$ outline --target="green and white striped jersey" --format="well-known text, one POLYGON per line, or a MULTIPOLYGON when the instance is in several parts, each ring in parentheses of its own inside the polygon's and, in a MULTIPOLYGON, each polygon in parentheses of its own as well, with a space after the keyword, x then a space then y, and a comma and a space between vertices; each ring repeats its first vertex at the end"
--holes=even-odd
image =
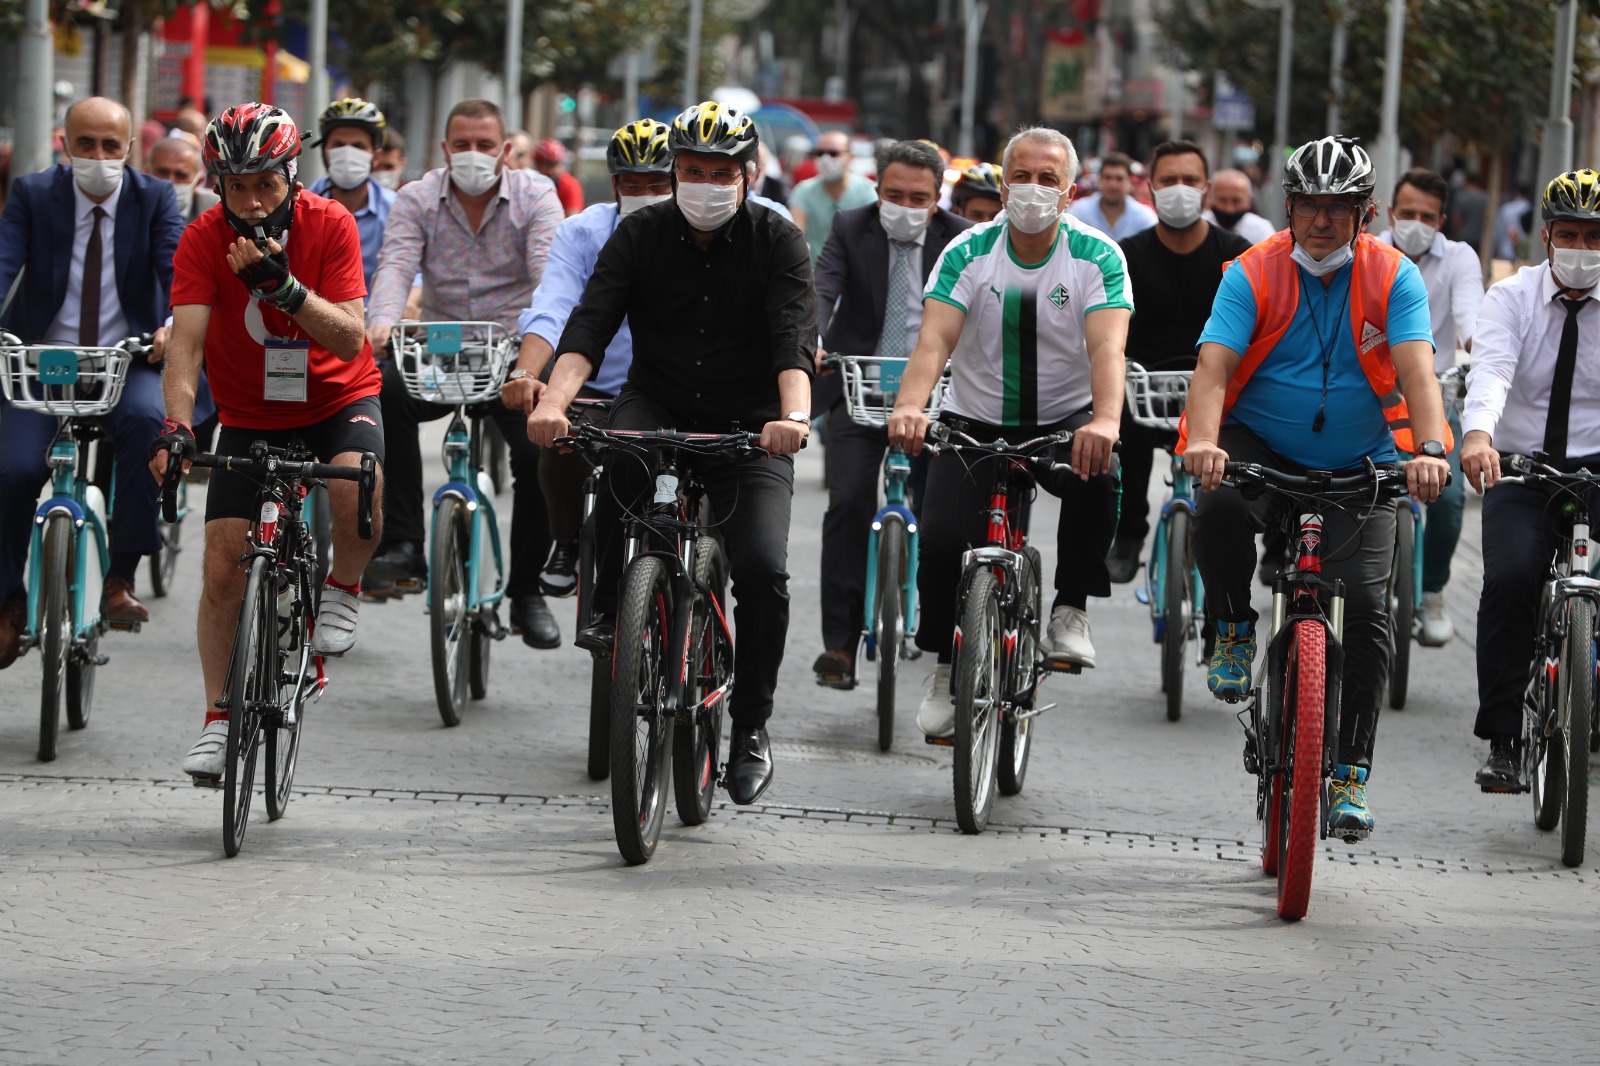
POLYGON ((1014 258, 1007 235, 1010 229, 1003 215, 959 234, 945 249, 930 277, 924 296, 956 306, 968 316, 951 357, 951 383, 944 405, 944 412, 995 425, 1036 425, 1052 423, 1090 405, 1093 397, 1084 323, 1087 313, 1104 308, 1134 308, 1123 252, 1115 242, 1071 216, 1062 214, 1052 251, 1042 263, 1025 267, 1014 258))

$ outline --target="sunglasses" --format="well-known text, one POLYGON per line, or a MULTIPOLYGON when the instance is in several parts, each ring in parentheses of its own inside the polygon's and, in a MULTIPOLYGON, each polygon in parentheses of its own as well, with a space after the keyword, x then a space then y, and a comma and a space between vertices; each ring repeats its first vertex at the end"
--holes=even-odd
POLYGON ((838 157, 847 154, 842 150, 833 150, 815 149, 812 153, 813 156, 819 156, 838 157))

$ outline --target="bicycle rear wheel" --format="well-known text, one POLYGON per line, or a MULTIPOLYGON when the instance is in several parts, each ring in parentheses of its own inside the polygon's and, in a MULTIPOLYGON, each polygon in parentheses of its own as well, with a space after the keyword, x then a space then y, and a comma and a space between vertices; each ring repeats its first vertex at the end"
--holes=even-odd
POLYGON ((692 617, 689 659, 693 672, 687 694, 694 704, 688 729, 679 725, 674 734, 673 771, 676 805, 681 821, 686 825, 701 825, 709 815, 716 787, 721 723, 729 693, 715 694, 733 678, 733 649, 724 629, 720 608, 725 594, 726 569, 720 545, 714 538, 704 537, 695 554, 697 578, 708 589, 708 596, 697 603, 692 617))
POLYGON ((1163 606, 1165 621, 1162 646, 1162 685, 1166 698, 1166 716, 1169 721, 1178 722, 1182 715, 1184 658, 1192 612, 1190 584, 1189 513, 1179 508, 1173 508, 1167 518, 1166 531, 1165 570, 1163 576, 1163 606))
POLYGON ((91 714, 95 680, 98 664, 98 649, 100 634, 97 627, 87 639, 69 653, 66 680, 66 714, 69 729, 80 730, 87 726, 91 714))
POLYGON ((1326 632, 1319 622, 1304 618, 1295 623, 1293 648, 1288 663, 1285 707, 1286 735, 1283 796, 1280 805, 1280 849, 1277 914, 1290 921, 1304 917, 1308 907, 1315 853, 1321 834, 1324 755, 1326 632))
POLYGON ((479 622, 472 622, 470 626, 468 656, 469 692, 472 700, 481 700, 485 698, 489 684, 492 648, 495 642, 485 626, 479 622))
POLYGON ((971 575, 962 607, 954 667, 955 688, 954 795, 958 823, 965 834, 980 833, 986 826, 995 795, 1001 712, 1002 656, 998 583, 989 570, 977 570, 971 575))
POLYGON ((1399 500, 1396 505, 1396 539, 1390 579, 1391 649, 1391 666, 1388 684, 1388 701, 1391 708, 1397 710, 1404 708, 1407 698, 1411 649, 1414 642, 1413 633, 1416 605, 1414 570, 1416 543, 1416 521, 1408 500, 1399 500))
POLYGON ((179 481, 178 521, 170 524, 158 519, 158 530, 162 547, 149 559, 149 577, 153 596, 160 598, 167 596, 171 590, 178 559, 183 550, 182 541, 183 520, 187 509, 187 483, 179 481))
POLYGON ((315 663, 306 638, 305 619, 309 610, 309 577, 300 577, 301 614, 289 619, 278 618, 278 632, 285 634, 276 655, 278 664, 275 712, 264 716, 262 726, 265 752, 264 795, 269 821, 275 821, 283 816, 289 803, 301 736, 304 727, 305 688, 315 677, 315 663), (285 725, 285 707, 293 712, 295 724, 292 729, 285 725))
POLYGON ((610 726, 613 659, 608 656, 593 655, 591 670, 587 771, 590 778, 597 781, 608 779, 610 772, 610 726))
POLYGON ((883 519, 878 541, 875 642, 877 661, 877 703, 878 745, 881 751, 889 751, 893 743, 898 663, 901 655, 904 629, 904 584, 907 559, 907 536, 904 520, 897 514, 886 514, 883 519))
POLYGON ((448 495, 439 504, 436 514, 428 585, 431 653, 436 700, 442 721, 448 728, 458 725, 467 703, 470 667, 467 661, 472 629, 468 608, 469 591, 467 587, 468 515, 462 500, 448 495))
POLYGON ((1036 548, 1028 544, 1023 550, 1028 572, 1018 575, 1019 593, 1018 597, 1019 611, 1030 611, 1031 623, 1019 621, 1017 638, 1011 659, 1009 687, 1012 701, 1002 714, 999 750, 997 759, 998 789, 1001 795, 1012 796, 1020 793, 1025 781, 1031 747, 1032 719, 1018 716, 1034 708, 1039 677, 1037 645, 1038 627, 1044 622, 1040 610, 1041 559, 1036 548))
POLYGON ((671 667, 667 661, 673 597, 670 579, 662 559, 641 555, 631 563, 622 580, 611 699, 611 770, 613 822, 619 851, 630 866, 647 862, 656 848, 665 810, 675 711, 665 703, 671 667))
POLYGON ((254 789, 255 767, 261 731, 261 708, 277 699, 277 632, 274 582, 269 579, 267 560, 257 557, 250 564, 237 627, 224 698, 230 715, 223 780, 224 791, 223 838, 226 855, 233 857, 240 851, 245 836, 254 789))
POLYGON ((1595 606, 1589 599, 1577 598, 1569 601, 1568 629, 1560 667, 1559 692, 1566 705, 1564 740, 1566 761, 1564 810, 1561 823, 1561 858, 1564 865, 1574 867, 1582 863, 1585 853, 1588 789, 1588 766, 1590 723, 1594 701, 1595 656, 1594 650, 1595 606))
POLYGON ((65 513, 58 513, 49 518, 42 539, 40 612, 36 630, 42 655, 43 673, 40 708, 39 761, 47 762, 55 760, 62 705, 68 686, 68 662, 71 655, 73 628, 71 586, 73 580, 75 547, 71 520, 65 513))

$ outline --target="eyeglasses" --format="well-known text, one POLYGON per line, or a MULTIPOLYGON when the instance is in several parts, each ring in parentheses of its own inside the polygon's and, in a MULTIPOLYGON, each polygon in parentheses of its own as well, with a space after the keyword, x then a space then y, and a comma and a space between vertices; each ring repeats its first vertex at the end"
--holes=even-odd
POLYGON ((719 185, 733 185, 737 183, 741 172, 738 168, 730 169, 719 169, 708 172, 693 166, 678 167, 676 172, 679 180, 693 184, 708 183, 719 185))
POLYGON ((1330 222, 1338 223, 1350 220, 1360 208, 1356 205, 1345 202, 1326 203, 1308 199, 1301 199, 1294 202, 1293 211, 1294 216, 1303 220, 1314 220, 1320 212, 1325 212, 1330 222))
POLYGON ((1569 248, 1585 247, 1590 250, 1600 250, 1600 230, 1585 231, 1564 227, 1558 228, 1552 226, 1548 232, 1553 246, 1569 248))
POLYGON ((815 156, 820 156, 837 157, 845 155, 845 151, 839 150, 815 149, 812 154, 815 156))

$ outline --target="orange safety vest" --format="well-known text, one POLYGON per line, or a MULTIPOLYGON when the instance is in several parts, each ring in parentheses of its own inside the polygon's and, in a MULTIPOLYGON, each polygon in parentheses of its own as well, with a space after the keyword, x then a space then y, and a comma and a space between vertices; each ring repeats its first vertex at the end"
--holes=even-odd
MULTIPOLYGON (((1351 332, 1362 368, 1380 402, 1399 451, 1414 453, 1408 410, 1398 386, 1386 330, 1389 295, 1404 253, 1364 232, 1357 239, 1350 297, 1351 332)), ((1224 421, 1251 376, 1287 332, 1299 304, 1298 266, 1291 257, 1293 241, 1287 228, 1244 252, 1235 260, 1252 287, 1257 309, 1257 321, 1246 352, 1227 384, 1222 415, 1224 421)), ((1187 415, 1180 419, 1178 453, 1183 454, 1187 444, 1187 415)), ((1453 436, 1446 425, 1444 442, 1447 452, 1453 448, 1453 436)))

